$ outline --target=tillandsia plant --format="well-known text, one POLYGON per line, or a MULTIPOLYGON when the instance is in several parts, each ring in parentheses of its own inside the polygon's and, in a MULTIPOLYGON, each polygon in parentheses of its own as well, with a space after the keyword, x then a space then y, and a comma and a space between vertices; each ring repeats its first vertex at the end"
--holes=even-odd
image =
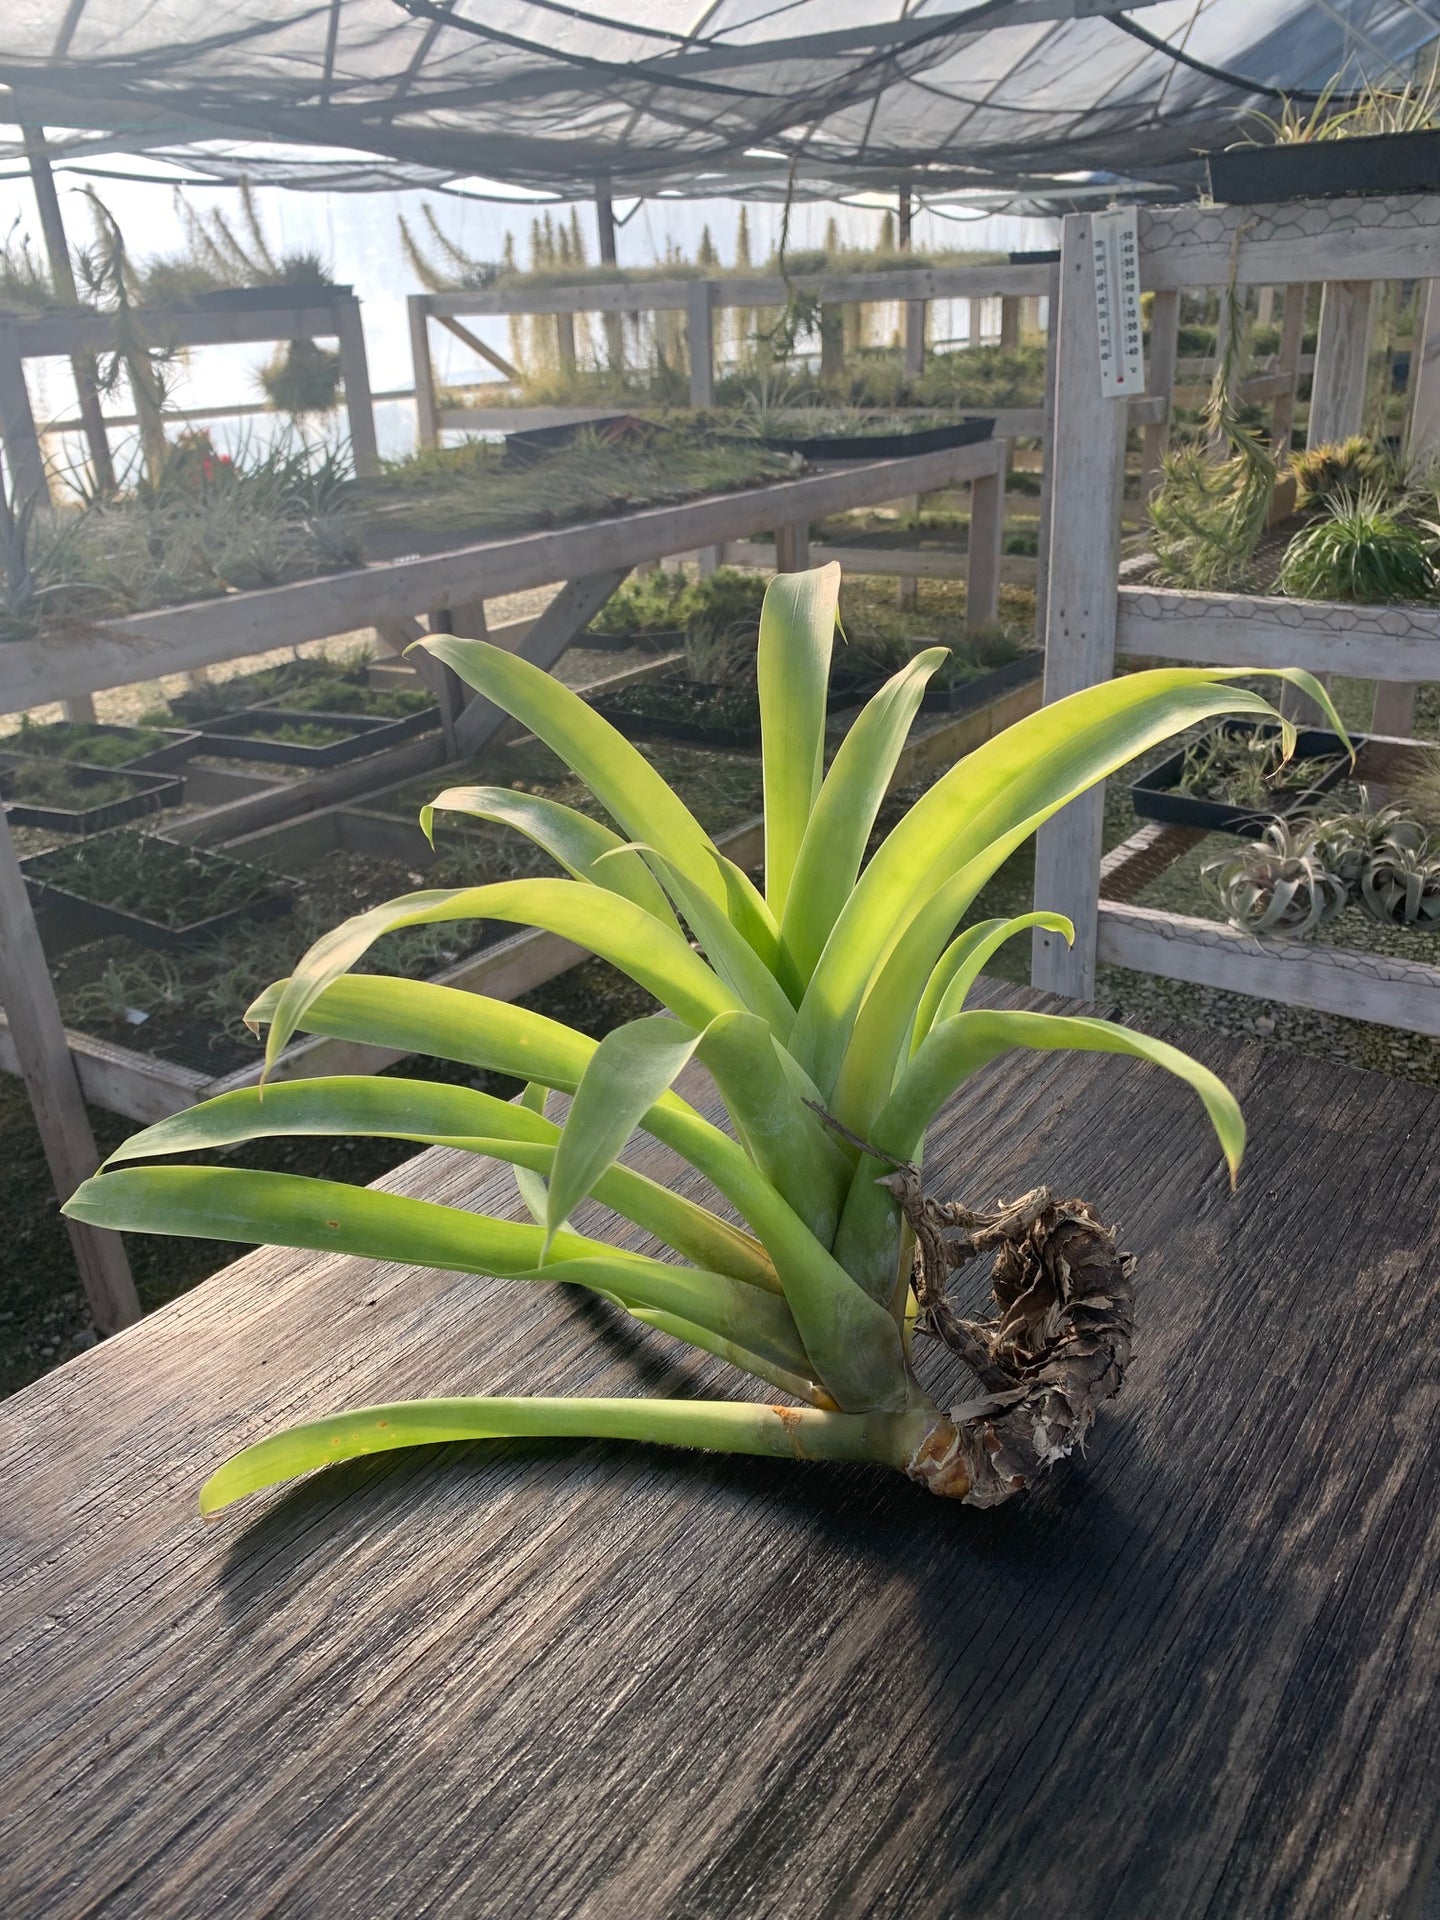
MULTIPOLYGON (((1103 1051, 1160 1066, 1196 1091, 1235 1174, 1245 1138, 1239 1106, 1217 1076, 1173 1046, 1095 1018, 967 1006, 979 972, 1004 941, 1036 925, 1069 936, 1068 922, 1044 910, 955 930, 981 887, 1036 828, 1076 796, 1167 737, 1225 711, 1276 718, 1268 703, 1224 672, 1160 668, 1096 685, 1025 718, 957 763, 915 803, 865 863, 866 844, 942 648, 919 653, 867 703, 825 770, 826 687, 836 623, 839 567, 777 577, 766 597, 758 646, 765 800, 765 890, 723 856, 647 760, 571 691, 525 660, 485 643, 438 635, 425 646, 565 760, 617 823, 618 832, 551 800, 501 787, 452 787, 427 808, 520 828, 569 874, 410 894, 350 919, 313 946, 249 1014, 268 1029, 267 1069, 298 1031, 332 1034, 518 1076, 529 1090, 512 1104, 467 1087, 358 1077, 287 1081, 222 1095, 132 1137, 67 1204, 71 1217, 98 1225, 339 1251, 523 1281, 578 1285, 739 1370, 786 1401, 520 1398, 438 1399, 344 1412, 262 1440, 219 1468, 200 1495, 206 1511, 317 1465, 411 1444, 512 1435, 619 1437, 749 1454, 886 1462, 937 1492, 986 1506, 1004 1499, 1084 1438, 1100 1401, 1119 1387, 1131 1342, 1131 1264, 1092 1205, 1038 1191, 988 1213, 926 1191, 921 1167, 927 1128, 970 1074, 1011 1049, 1103 1051), (547 928, 604 957, 654 995, 665 1010, 593 1040, 535 1012, 455 988, 353 973, 371 945, 392 930, 482 917, 547 928), (323 1180, 221 1167, 123 1165, 266 1136, 349 1133, 447 1145, 510 1163, 533 1225, 323 1180), (637 1126, 680 1155, 720 1197, 722 1212, 660 1184, 617 1159, 637 1126), (913 1363, 916 1331, 938 1335, 975 1370, 976 1396, 949 1412, 924 1390, 913 1363), (997 1318, 970 1324, 946 1300, 950 1272, 993 1249, 997 1318), (677 1259, 651 1259, 568 1224, 587 1195, 664 1243, 677 1259), (674 1091, 692 1058, 707 1067, 732 1124, 726 1132, 674 1091), (545 1113, 547 1089, 573 1096, 563 1126, 545 1113)), ((1308 674, 1285 672, 1324 706, 1328 697, 1308 674)))
POLYGON ((1201 867, 1202 883, 1224 908, 1229 922, 1242 931, 1257 935, 1283 933, 1301 937, 1314 932, 1348 904, 1346 882, 1328 868, 1315 850, 1314 829, 1309 821, 1299 826, 1279 818, 1268 825, 1257 840, 1241 842, 1235 849, 1201 867))

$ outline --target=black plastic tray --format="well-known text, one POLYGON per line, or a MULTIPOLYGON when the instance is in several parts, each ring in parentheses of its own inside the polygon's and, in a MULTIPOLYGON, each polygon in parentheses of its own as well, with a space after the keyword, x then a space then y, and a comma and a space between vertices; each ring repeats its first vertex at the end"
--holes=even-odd
MULTIPOLYGON (((689 744, 748 749, 760 743, 758 698, 753 723, 735 727, 663 716, 634 713, 606 695, 591 698, 592 708, 628 738, 661 738, 689 744)), ((712 690, 708 683, 679 680, 663 683, 677 690, 693 689, 702 694, 712 690)))
POLYGON ((978 417, 914 431, 880 434, 821 436, 803 438, 767 437, 762 444, 775 449, 794 453, 811 462, 855 461, 903 458, 983 442, 991 439, 995 423, 994 417, 978 417))
POLYGON ((965 682, 949 687, 928 686, 922 699, 922 712, 955 714, 979 709, 1006 693, 1040 678, 1043 671, 1043 653, 1038 651, 1026 654, 965 682))
POLYGON ((0 795, 7 820, 13 825, 47 828, 71 834, 90 834, 183 802, 184 780, 179 776, 90 767, 77 762, 45 762, 34 755, 0 754, 0 795), (61 765, 80 787, 123 781, 133 790, 127 797, 81 810, 60 808, 8 798, 10 774, 20 767, 32 767, 37 764, 61 765))
MULTIPOLYGON (((167 770, 194 756, 198 736, 194 731, 169 728, 135 727, 100 722, 80 723, 61 722, 52 724, 67 726, 83 725, 87 733, 105 737, 130 736, 138 739, 147 733, 161 732, 166 736, 161 745, 127 759, 115 767, 115 772, 146 772, 167 770)), ((41 760, 59 764, 90 764, 84 761, 65 761, 62 756, 28 751, 18 744, 25 736, 18 733, 9 737, 11 744, 7 750, 30 760, 41 760)), ((35 728, 36 733, 49 728, 35 728)))
MULTIPOLYGON (((1344 745, 1337 734, 1321 729, 1299 729, 1294 758, 1298 760, 1321 759, 1339 754, 1340 762, 1306 788, 1275 793, 1274 804, 1258 812, 1224 802, 1176 792, 1185 760, 1185 748, 1179 749, 1129 787, 1136 814, 1165 824, 1256 838, 1274 817, 1286 817, 1307 809, 1345 777, 1349 768, 1344 745)), ((1219 729, 1229 734, 1253 733, 1259 723, 1232 719, 1219 729)), ((1357 736, 1353 743, 1357 751, 1365 743, 1357 736)))
POLYGON ((682 649, 685 642, 684 630, 670 630, 623 635, 614 635, 586 630, 570 644, 589 649, 612 651, 633 650, 656 653, 665 653, 682 649))
POLYGON ((552 452, 570 445, 580 436, 588 433, 608 442, 642 431, 647 423, 632 412, 618 411, 611 415, 541 427, 517 430, 506 434, 502 464, 508 466, 527 465, 552 452))
POLYGON ((1217 200, 1230 204, 1372 195, 1409 194, 1440 191, 1440 128, 1400 133, 1238 148, 1207 154, 1211 195, 1217 200))
MULTIPOLYGON (((48 851, 21 862, 29 896, 36 907, 59 908, 78 940, 120 935, 155 949, 174 951, 198 945, 245 921, 274 919, 292 911, 296 883, 282 876, 261 876, 270 882, 270 891, 256 900, 180 927, 167 927, 112 904, 96 901, 45 878, 45 867, 55 856, 48 851)), ((244 864, 214 850, 189 847, 153 835, 158 844, 173 846, 208 869, 233 871, 244 864)))
POLYGON ((426 708, 399 718, 291 710, 262 705, 195 723, 200 739, 198 752, 218 754, 226 758, 251 759, 310 768, 330 767, 365 757, 440 726, 438 708, 426 708), (266 730, 311 724, 345 729, 348 737, 314 746, 268 739, 266 730), (228 730, 240 722, 250 723, 261 731, 237 733, 228 730))

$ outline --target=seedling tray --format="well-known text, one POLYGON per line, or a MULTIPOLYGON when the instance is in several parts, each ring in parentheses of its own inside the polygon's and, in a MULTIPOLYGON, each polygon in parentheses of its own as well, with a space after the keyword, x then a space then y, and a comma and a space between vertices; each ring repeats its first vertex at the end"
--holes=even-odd
POLYGON ((779 450, 792 452, 813 463, 904 458, 974 444, 991 439, 995 422, 993 417, 976 418, 909 432, 822 436, 803 438, 767 438, 763 444, 779 450))
POLYGON ((176 775, 146 774, 89 767, 79 763, 46 761, 34 755, 0 754, 0 796, 10 825, 46 828, 70 834, 90 834, 183 802, 184 780, 176 775), (130 791, 125 795, 78 810, 10 797, 17 769, 46 765, 62 766, 77 788, 101 788, 122 782, 130 791))
MULTIPOLYGON (((291 911, 296 884, 287 878, 267 874, 219 852, 182 845, 159 836, 140 836, 157 861, 174 860, 177 874, 189 883, 197 872, 219 885, 241 875, 252 877, 258 889, 252 901, 172 927, 112 903, 91 898, 51 875, 65 872, 72 849, 55 849, 22 862, 27 889, 36 907, 59 908, 75 943, 119 934, 154 949, 173 951, 196 946, 244 921, 271 920, 291 911)), ((103 845, 103 840, 90 842, 92 847, 103 845)))
MULTIPOLYGON (((753 721, 729 724, 700 717, 689 718, 683 713, 646 713, 633 710, 618 694, 590 700, 594 710, 628 738, 659 738, 714 747, 754 748, 760 741, 759 697, 755 697, 753 721)), ((735 698, 735 690, 708 683, 680 679, 647 683, 647 689, 662 686, 676 695, 679 707, 688 699, 698 708, 707 699, 725 694, 735 698)))
POLYGON ((1234 204, 1374 195, 1406 195, 1440 190, 1440 128, 1409 132, 1239 148, 1207 155, 1211 195, 1218 201, 1234 204))
POLYGON ((24 755, 27 760, 42 760, 60 764, 93 764, 82 752, 71 759, 64 754, 48 752, 39 742, 43 737, 62 731, 86 737, 127 739, 136 743, 136 752, 114 764, 114 771, 143 772, 167 770, 182 763, 194 754, 198 736, 191 730, 151 727, 135 727, 105 723, 78 723, 61 721, 8 736, 8 751, 24 755), (142 744, 156 733, 164 735, 162 743, 146 749, 142 744), (37 744, 26 745, 27 739, 37 744))
POLYGON ((960 713, 982 708, 1002 695, 1037 679, 1043 670, 1043 654, 1034 651, 968 680, 951 686, 928 686, 922 699, 922 711, 929 713, 960 713))
POLYGON ((633 413, 618 412, 612 415, 541 427, 517 430, 506 435, 502 463, 510 467, 527 465, 552 452, 570 446, 582 435, 592 435, 607 443, 644 430, 646 423, 633 413))
MULTIPOLYGON (((1260 811, 1177 791, 1185 759, 1185 749, 1179 749, 1130 786, 1130 795, 1137 815, 1170 825, 1258 838, 1270 820, 1307 810, 1347 775, 1349 763, 1344 744, 1336 734, 1322 729, 1300 729, 1293 758, 1298 761, 1339 756, 1338 762, 1304 788, 1275 791, 1273 803, 1260 811)), ((1254 733, 1255 723, 1229 720, 1218 730, 1231 735, 1254 733)), ((1354 742, 1357 751, 1365 743, 1357 736, 1354 742)))
POLYGON ((396 719, 279 708, 265 706, 246 709, 197 723, 199 751, 233 759, 253 759, 317 769, 334 766, 366 757, 439 726, 438 710, 430 707, 396 719), (308 726, 343 730, 344 737, 313 746, 272 737, 290 727, 308 726))
POLYGON ((632 650, 657 653, 677 651, 684 647, 685 635, 683 630, 665 630, 619 635, 586 630, 571 645, 584 648, 611 651, 632 650))

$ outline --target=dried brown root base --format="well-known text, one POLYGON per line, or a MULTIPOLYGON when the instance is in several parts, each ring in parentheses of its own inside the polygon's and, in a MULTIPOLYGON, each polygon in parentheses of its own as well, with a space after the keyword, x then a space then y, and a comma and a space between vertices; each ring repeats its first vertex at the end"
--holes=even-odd
POLYGON ((917 1231, 917 1285, 933 1331, 960 1352, 989 1391, 984 1398, 951 1408, 930 1432, 907 1464, 908 1473, 936 1493, 988 1508, 1007 1500, 1084 1442, 1100 1403, 1119 1391, 1130 1356, 1133 1331, 1133 1256, 1118 1250, 1114 1233, 1082 1199, 1052 1202, 1042 1189, 987 1219, 920 1200, 929 1217, 917 1231), (960 1264, 988 1245, 1000 1244, 991 1279, 998 1316, 984 1324, 959 1320, 933 1281, 937 1239, 949 1266, 960 1264), (959 1227, 963 1238, 955 1245, 942 1238, 945 1226, 959 1227))

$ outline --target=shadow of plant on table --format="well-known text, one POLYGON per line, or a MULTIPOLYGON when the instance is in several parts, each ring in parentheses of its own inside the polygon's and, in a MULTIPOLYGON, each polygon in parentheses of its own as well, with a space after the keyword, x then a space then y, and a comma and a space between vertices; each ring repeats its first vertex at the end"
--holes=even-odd
MULTIPOLYGON (((526 1077, 518 1105, 450 1085, 340 1077, 228 1093, 135 1136, 67 1203, 70 1216, 116 1229, 231 1236, 587 1288, 787 1397, 788 1403, 523 1398, 420 1401, 335 1415, 259 1442, 218 1470, 201 1493, 205 1511, 314 1466, 411 1443, 530 1434, 631 1438, 732 1452, 882 1462, 972 1505, 997 1505, 1082 1441, 1128 1364, 1132 1330, 1131 1264, 1092 1205, 1037 1190, 989 1213, 926 1192, 920 1165, 928 1126, 970 1073, 1012 1049, 1103 1051, 1160 1066, 1195 1089, 1235 1175, 1245 1139, 1238 1105, 1217 1077, 1173 1046, 1095 1018, 966 1008, 988 955, 1032 926, 1068 935, 1068 922, 1043 910, 954 932, 978 890, 1045 819, 1140 752, 1213 714, 1274 712, 1224 671, 1153 669, 1094 686, 1031 715, 981 746, 934 784, 862 867, 868 838, 941 648, 914 658, 869 702, 824 772, 826 696, 840 582, 834 566, 775 578, 767 593, 758 647, 766 807, 764 892, 722 854, 647 761, 571 692, 525 661, 485 643, 437 636, 429 650, 568 760, 621 829, 509 788, 450 788, 426 808, 519 827, 569 875, 411 894, 354 917, 317 942, 252 1009, 272 1063, 300 1030, 403 1046, 526 1077), (359 976, 353 970, 384 935, 482 917, 545 928, 611 961, 667 1010, 616 1029, 599 1042, 505 1003, 431 984, 359 976), (118 1165, 275 1135, 320 1133, 443 1143, 510 1164, 533 1225, 327 1182, 214 1168, 118 1165), (617 1157, 641 1126, 703 1174, 743 1225, 628 1168, 617 1157), (918 1333, 944 1341, 975 1373, 975 1396, 947 1413, 921 1385, 913 1348, 918 1333), (661 1241, 681 1259, 656 1260, 572 1230, 569 1216, 588 1194, 661 1241), (950 1273, 992 1252, 996 1318, 970 1323, 948 1301, 950 1273), (708 1068, 735 1131, 727 1134, 672 1090, 691 1059, 708 1068), (573 1096, 562 1126, 546 1114, 549 1091, 573 1096)), ((1282 674, 1326 705, 1311 675, 1282 674)))

